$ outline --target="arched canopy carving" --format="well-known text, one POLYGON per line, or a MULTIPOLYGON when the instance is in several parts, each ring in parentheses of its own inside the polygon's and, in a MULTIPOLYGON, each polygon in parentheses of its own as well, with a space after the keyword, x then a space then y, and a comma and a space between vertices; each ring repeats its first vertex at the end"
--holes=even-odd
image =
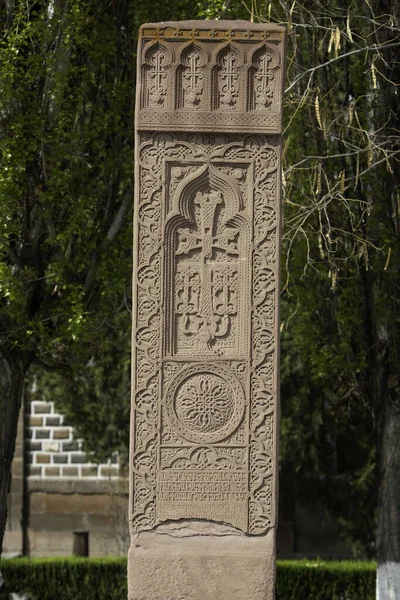
POLYGON ((180 58, 176 73, 176 102, 175 104, 177 109, 197 110, 206 110, 207 108, 204 98, 204 89, 207 85, 206 74, 207 54, 204 48, 195 43, 189 43, 183 49, 180 54, 180 58))
POLYGON ((212 82, 212 97, 214 104, 213 109, 228 111, 238 110, 238 108, 241 104, 241 96, 243 93, 243 59, 241 51, 233 44, 229 43, 219 50, 216 56, 216 64, 213 69, 212 82))
POLYGON ((168 92, 170 84, 170 75, 171 53, 169 49, 158 41, 149 45, 146 50, 144 56, 144 63, 142 67, 142 105, 146 108, 151 108, 157 110, 168 108, 169 103, 168 92))
POLYGON ((191 356, 195 353, 207 356, 223 356, 238 353, 246 324, 239 314, 246 301, 250 258, 248 253, 250 234, 248 220, 242 211, 243 205, 240 188, 234 180, 212 164, 206 164, 184 179, 176 189, 172 203, 173 213, 166 223, 165 232, 165 271, 169 276, 171 284, 165 302, 169 325, 168 332, 165 332, 165 346, 167 355, 191 356))
POLYGON ((283 30, 277 26, 273 31, 265 31, 255 24, 245 29, 239 24, 231 29, 224 29, 222 21, 206 33, 196 27, 188 29, 178 27, 152 28, 141 30, 138 57, 138 71, 141 75, 141 84, 138 88, 138 126, 140 130, 165 131, 243 132, 278 133, 283 129, 279 106, 281 101, 283 80, 282 72, 283 30))
POLYGON ((249 70, 247 83, 248 97, 247 105, 249 110, 268 111, 270 112, 275 109, 280 100, 279 89, 277 78, 278 71, 280 64, 280 58, 276 50, 269 45, 262 43, 259 47, 255 48, 250 57, 251 62, 251 66, 249 70))

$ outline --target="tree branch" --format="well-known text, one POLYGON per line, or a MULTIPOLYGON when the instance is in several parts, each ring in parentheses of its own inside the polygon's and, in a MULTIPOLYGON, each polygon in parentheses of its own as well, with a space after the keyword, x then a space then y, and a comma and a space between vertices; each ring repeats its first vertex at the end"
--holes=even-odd
POLYGON ((354 50, 333 58, 326 62, 318 65, 317 66, 307 70, 295 77, 293 81, 289 87, 285 91, 287 94, 300 80, 310 74, 310 79, 316 71, 331 64, 349 56, 362 53, 370 51, 374 52, 378 52, 385 49, 395 47, 400 47, 400 42, 394 42, 387 44, 381 45, 379 46, 375 45, 354 50))
POLYGON ((107 245, 112 242, 115 237, 119 231, 122 225, 129 206, 130 202, 132 198, 132 190, 130 185, 128 191, 123 199, 115 217, 107 233, 105 243, 102 245, 107 245))

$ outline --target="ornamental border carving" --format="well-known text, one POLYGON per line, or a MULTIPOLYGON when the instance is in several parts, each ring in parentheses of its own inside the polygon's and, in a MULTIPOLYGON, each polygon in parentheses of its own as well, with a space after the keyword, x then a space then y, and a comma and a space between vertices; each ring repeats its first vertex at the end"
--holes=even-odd
MULTIPOLYGON (((163 343, 163 332, 166 327, 162 289, 165 224, 173 207, 169 205, 169 187, 176 185, 165 177, 169 163, 179 164, 184 172, 205 165, 217 165, 221 168, 238 170, 238 165, 249 165, 248 175, 247 205, 241 208, 252 216, 253 228, 251 250, 251 312, 248 317, 251 352, 246 356, 212 358, 215 369, 225 372, 230 371, 230 376, 244 392, 250 404, 240 428, 238 416, 235 422, 238 438, 188 443, 172 430, 163 456, 177 456, 176 461, 211 461, 209 469, 233 459, 236 470, 248 481, 244 497, 242 479, 240 491, 228 493, 240 500, 231 503, 231 514, 226 520, 250 534, 263 534, 275 525, 275 496, 277 472, 276 455, 278 383, 278 320, 280 212, 279 208, 280 164, 280 137, 260 135, 142 132, 138 135, 137 158, 138 162, 133 294, 133 395, 132 426, 131 522, 133 532, 151 529, 167 515, 171 518, 179 518, 176 507, 169 512, 164 504, 157 503, 157 486, 162 473, 161 448, 162 399, 172 391, 174 378, 191 369, 190 361, 196 361, 196 369, 208 371, 210 356, 195 355, 182 358, 166 355, 163 343), (248 452, 246 463, 236 462, 245 448, 248 452), (170 373, 168 384, 164 382, 166 372, 170 373)), ((206 509, 199 506, 205 518, 213 518, 206 509)))

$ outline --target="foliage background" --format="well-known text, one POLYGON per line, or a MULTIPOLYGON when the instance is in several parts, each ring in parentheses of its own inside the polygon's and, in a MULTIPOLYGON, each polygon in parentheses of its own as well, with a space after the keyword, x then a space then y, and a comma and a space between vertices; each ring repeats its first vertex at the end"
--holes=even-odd
POLYGON ((126 458, 129 403, 129 357, 134 86, 136 29, 142 22, 196 18, 241 18, 285 24, 288 29, 287 85, 285 119, 283 207, 285 216, 282 256, 282 371, 281 474, 288 494, 322 506, 334 516, 357 553, 375 554, 375 521, 384 420, 390 398, 400 397, 398 346, 399 312, 399 121, 398 100, 400 28, 398 0, 332 0, 311 2, 202 0, 196 4, 183 0, 154 4, 147 0, 100 2, 92 0, 16 1, 1 5, 0 97, 0 331, 3 350, 22 356, 30 375, 73 421, 99 461, 116 449, 126 458))

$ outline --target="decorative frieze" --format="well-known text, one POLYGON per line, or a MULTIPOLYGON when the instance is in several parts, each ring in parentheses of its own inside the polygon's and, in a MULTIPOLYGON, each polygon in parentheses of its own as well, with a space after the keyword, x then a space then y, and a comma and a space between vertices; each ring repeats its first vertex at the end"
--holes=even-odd
POLYGON ((268 32, 260 25, 237 21, 228 27, 220 20, 212 30, 206 29, 201 22, 193 22, 193 28, 155 25, 142 28, 139 46, 139 68, 141 73, 140 92, 138 96, 137 124, 140 130, 173 131, 201 130, 206 131, 256 131, 260 133, 281 133, 281 127, 283 29, 277 27, 268 32))

